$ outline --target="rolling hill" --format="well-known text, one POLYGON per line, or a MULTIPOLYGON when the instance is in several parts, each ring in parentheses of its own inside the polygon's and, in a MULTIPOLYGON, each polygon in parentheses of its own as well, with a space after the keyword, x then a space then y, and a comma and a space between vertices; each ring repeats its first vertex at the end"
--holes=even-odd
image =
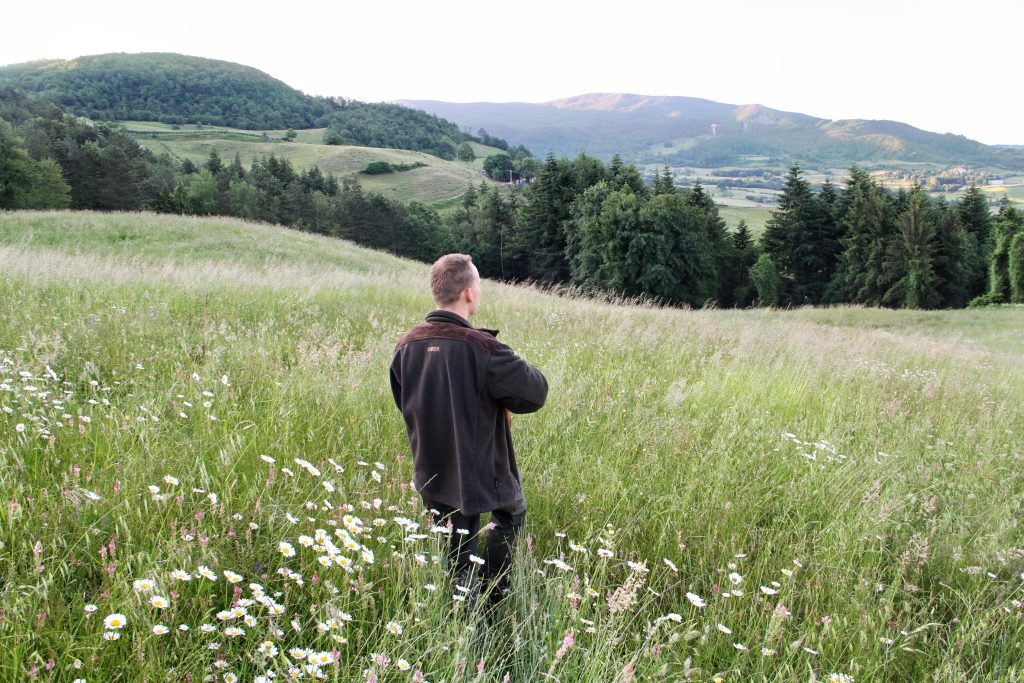
POLYGON ((402 100, 401 104, 422 109, 462 125, 480 126, 497 135, 516 139, 536 152, 574 155, 581 150, 605 159, 616 153, 635 162, 683 166, 716 167, 739 165, 776 166, 799 162, 813 166, 847 167, 855 163, 870 165, 927 164, 943 167, 960 164, 1011 170, 1024 169, 1024 154, 1018 150, 990 147, 958 135, 930 133, 900 122, 881 120, 830 120, 772 109, 759 104, 736 105, 689 97, 659 97, 630 94, 593 93, 544 103, 457 103, 423 100, 402 100))
POLYGON ((366 190, 394 199, 434 204, 455 198, 463 193, 468 185, 491 181, 482 173, 482 158, 499 150, 470 142, 477 155, 475 162, 450 161, 422 152, 406 150, 349 145, 325 145, 319 143, 324 129, 299 130, 296 142, 286 143, 278 139, 263 139, 258 135, 230 129, 212 129, 171 131, 167 125, 147 122, 123 122, 122 126, 144 147, 159 155, 165 153, 178 161, 190 160, 198 165, 204 163, 214 149, 224 160, 231 160, 237 154, 247 168, 254 159, 273 155, 290 161, 298 170, 318 166, 323 173, 331 173, 339 177, 355 176, 366 190), (423 165, 401 172, 377 175, 358 173, 372 161, 384 161, 394 164, 423 165))

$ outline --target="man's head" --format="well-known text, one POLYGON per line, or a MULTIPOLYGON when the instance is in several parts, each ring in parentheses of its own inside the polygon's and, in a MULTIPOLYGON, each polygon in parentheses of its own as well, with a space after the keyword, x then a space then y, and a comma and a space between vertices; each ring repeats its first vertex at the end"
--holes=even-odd
POLYGON ((430 270, 430 285, 433 298, 438 308, 451 311, 466 318, 475 313, 479 304, 481 293, 481 284, 479 274, 469 255, 461 254, 448 254, 435 261, 430 270))

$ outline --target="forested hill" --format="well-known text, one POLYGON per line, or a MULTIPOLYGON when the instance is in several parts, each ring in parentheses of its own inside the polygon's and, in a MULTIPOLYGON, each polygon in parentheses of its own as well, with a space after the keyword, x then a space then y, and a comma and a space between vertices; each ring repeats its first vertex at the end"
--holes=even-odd
POLYGON ((427 152, 446 159, 453 159, 460 142, 475 141, 506 149, 507 142, 488 136, 487 140, 460 131, 457 125, 426 112, 394 104, 368 103, 339 98, 310 96, 254 68, 229 62, 169 53, 118 54, 79 57, 75 59, 40 61, 0 67, 0 86, 9 85, 49 100, 69 113, 101 121, 155 121, 173 124, 199 124, 256 130, 328 128, 324 142, 427 152))
POLYGON ((0 84, 12 85, 50 100, 71 113, 99 120, 141 120, 171 123, 199 123, 251 129, 308 128, 338 108, 330 99, 311 97, 254 68, 229 62, 169 53, 120 54, 89 55, 70 60, 50 60, 0 67, 0 84))
POLYGON ((947 166, 960 164, 1016 170, 1024 169, 1024 155, 1018 150, 994 148, 959 135, 931 133, 900 122, 880 120, 832 120, 772 109, 758 104, 736 105, 689 97, 661 97, 614 93, 595 93, 543 103, 456 103, 406 99, 400 103, 425 110, 459 124, 486 128, 490 133, 514 139, 540 155, 550 151, 571 157, 582 150, 606 160, 616 153, 630 161, 678 166, 719 167, 737 165, 789 165, 794 163, 846 167, 852 164, 925 163, 947 166))

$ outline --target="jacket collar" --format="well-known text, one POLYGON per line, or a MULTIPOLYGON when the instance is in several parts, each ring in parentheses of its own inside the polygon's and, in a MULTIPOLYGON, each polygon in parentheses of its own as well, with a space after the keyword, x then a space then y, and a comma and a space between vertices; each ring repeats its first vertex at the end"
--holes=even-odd
POLYGON ((437 323, 448 323, 471 329, 477 329, 496 337, 499 331, 485 328, 474 328, 467 320, 452 312, 438 309, 430 312, 426 317, 426 322, 437 323))

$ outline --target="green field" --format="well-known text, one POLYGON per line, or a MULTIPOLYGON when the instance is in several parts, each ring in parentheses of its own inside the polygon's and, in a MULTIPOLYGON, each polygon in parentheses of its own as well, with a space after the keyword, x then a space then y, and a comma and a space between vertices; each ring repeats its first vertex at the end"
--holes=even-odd
POLYGON ((120 122, 126 130, 134 133, 142 146, 158 154, 166 153, 176 160, 189 159, 198 164, 204 163, 213 149, 226 161, 230 161, 237 153, 245 167, 251 165, 253 159, 274 155, 288 160, 298 169, 318 166, 324 173, 333 173, 339 177, 356 176, 366 190, 403 201, 442 202, 460 196, 469 184, 488 182, 482 171, 483 157, 501 150, 471 143, 479 158, 473 162, 447 161, 425 153, 404 150, 320 144, 324 129, 299 130, 296 141, 288 143, 280 139, 285 131, 267 131, 268 140, 261 139, 261 132, 227 128, 182 126, 176 131, 168 124, 145 122, 120 122), (373 176, 358 173, 371 161, 384 161, 397 164, 423 163, 427 166, 396 173, 373 176))
POLYGON ((1024 681, 1024 340, 1024 307, 920 313, 844 308, 748 311, 680 310, 607 303, 486 281, 477 325, 502 329, 501 338, 546 373, 552 390, 546 408, 513 423, 529 510, 510 595, 487 619, 449 581, 438 558, 440 544, 414 493, 404 428, 386 383, 395 340, 430 308, 424 265, 357 248, 347 242, 231 219, 142 214, 6 212, 0 223, 0 681, 252 681, 272 670, 279 680, 382 681, 847 681, 1024 681))
POLYGON ((718 208, 720 216, 725 220, 729 230, 734 231, 741 220, 745 220, 753 237, 759 237, 763 232, 765 226, 775 207, 762 205, 742 206, 730 206, 719 203, 718 208))

